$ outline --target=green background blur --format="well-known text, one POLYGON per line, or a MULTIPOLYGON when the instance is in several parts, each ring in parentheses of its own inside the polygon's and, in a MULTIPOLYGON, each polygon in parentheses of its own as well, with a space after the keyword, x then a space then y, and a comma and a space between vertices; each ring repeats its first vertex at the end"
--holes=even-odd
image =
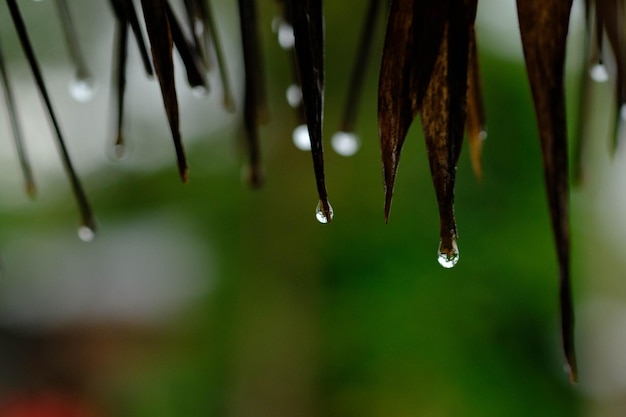
MULTIPOLYGON (((250 190, 240 181, 244 156, 237 118, 226 128, 187 144, 191 182, 182 186, 177 178, 173 150, 167 163, 145 170, 128 169, 134 159, 108 163, 82 176, 99 220, 100 234, 94 243, 67 243, 75 232, 76 210, 66 183, 61 177, 33 203, 5 202, 0 218, 5 281, 18 275, 22 264, 37 261, 42 254, 28 249, 43 234, 57 236, 65 244, 59 264, 71 264, 75 257, 97 260, 100 240, 106 240, 111 230, 156 216, 181 226, 184 238, 210 249, 210 269, 203 261, 190 268, 210 282, 210 288, 159 325, 128 324, 121 320, 77 326, 71 324, 48 329, 35 339, 44 347, 54 339, 60 356, 81 346, 91 353, 95 342, 100 352, 95 366, 74 364, 73 374, 85 392, 113 416, 369 417, 386 416, 582 416, 584 402, 563 373, 558 328, 557 268, 549 222, 535 121, 523 64, 482 49, 480 59, 490 135, 484 145, 484 181, 479 185, 471 170, 466 146, 458 168, 456 212, 459 230, 460 262, 449 271, 437 264, 438 228, 437 207, 418 121, 409 133, 401 160, 390 223, 383 223, 383 192, 376 120, 377 78, 384 28, 380 18, 359 111, 357 134, 362 138, 362 150, 350 159, 337 155, 326 145, 326 172, 329 197, 336 213, 333 223, 324 226, 315 220, 316 192, 310 155, 294 148, 290 135, 298 119, 283 97, 291 76, 288 56, 279 47, 269 25, 276 9, 272 2, 261 2, 260 19, 269 90, 271 120, 260 131, 267 181, 262 190, 250 190)), ((358 0, 326 3, 326 65, 325 136, 329 139, 339 124, 365 3, 358 0)), ((577 298, 583 289, 582 235, 586 222, 575 195, 573 230, 574 246, 573 271, 577 298)), ((219 27, 230 40, 230 57, 238 54, 233 2, 217 2, 219 27)), ((112 25, 111 15, 98 17, 85 6, 75 6, 85 38, 97 38, 91 25, 112 25)), ((58 31, 53 28, 54 45, 36 47, 53 62, 67 66, 58 31)), ((135 126, 136 153, 144 146, 171 146, 165 129, 159 137, 142 138, 141 126, 135 126)), ((23 60, 15 45, 9 47, 11 26, 4 15, 2 32, 13 63, 23 60)), ((22 1, 27 21, 41 22, 47 15, 38 6, 22 1)), ((569 91, 571 100, 576 99, 578 74, 574 73, 569 91)), ((19 189, 19 173, 8 171, 13 189, 19 189)), ((168 251, 151 253, 151 257, 168 260, 168 251)), ((3 390, 15 389, 16 383, 5 378, 3 390)), ((155 123, 165 123, 163 111, 154 113, 155 123)), ((51 268, 46 279, 54 282, 60 274, 51 268)), ((225 111, 212 104, 206 111, 219 114, 225 111)), ((84 117, 107 118, 84 109, 84 117)), ((129 106, 126 119, 132 124, 133 106, 129 106)), ((98 273, 96 262, 85 280, 98 273)), ((172 272, 170 287, 181 278, 172 272)), ((240 84, 240 68, 232 77, 240 84)), ((8 332, 20 334, 19 325, 8 332)))

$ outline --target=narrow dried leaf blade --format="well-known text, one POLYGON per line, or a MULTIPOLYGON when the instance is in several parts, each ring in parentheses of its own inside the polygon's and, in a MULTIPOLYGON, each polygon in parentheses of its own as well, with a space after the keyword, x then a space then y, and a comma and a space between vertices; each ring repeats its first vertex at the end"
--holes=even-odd
POLYGON ((468 71, 471 37, 476 10, 476 0, 454 2, 449 11, 449 18, 430 82, 422 106, 422 123, 427 146, 431 174, 437 197, 440 217, 440 252, 448 259, 455 259, 459 256, 456 241, 458 235, 454 212, 454 191, 456 175, 456 168, 461 149, 464 129, 467 118, 466 103, 468 92, 468 71))
POLYGON ((188 169, 180 132, 178 104, 174 76, 174 70, 172 56, 172 49, 173 45, 169 22, 167 16, 167 6, 165 0, 143 0, 141 2, 153 59, 154 67, 161 89, 162 96, 176 152, 179 175, 184 183, 188 178, 188 169))
POLYGON ((255 0, 239 0, 239 11, 244 63, 244 72, 245 84, 243 118, 248 148, 248 183, 253 187, 260 187, 264 180, 258 134, 258 122, 265 110, 264 97, 264 81, 259 74, 263 74, 261 59, 256 5, 255 0))
POLYGON ((569 191, 567 138, 564 91, 564 70, 565 54, 571 4, 572 0, 518 0, 517 5, 522 42, 529 80, 532 92, 542 149, 544 170, 553 231, 555 240, 560 272, 560 291, 563 346, 571 380, 576 381, 577 371, 574 344, 574 321, 570 277, 569 191))
POLYGON ((482 150, 483 142, 486 137, 486 121, 479 66, 475 33, 472 27, 470 35, 470 48, 468 72, 467 124, 466 128, 469 141, 471 164, 475 175, 478 181, 481 181, 483 176, 482 161, 482 150))
POLYGON ((208 90, 208 86, 207 81, 204 75, 203 68, 200 58, 192 44, 188 41, 178 20, 168 1, 165 1, 166 6, 167 18, 174 45, 179 54, 185 68, 188 84, 193 88, 199 88, 208 90))
POLYGON ((324 95, 324 38, 322 0, 289 0, 287 8, 291 10, 295 41, 295 54, 300 83, 302 87, 303 105, 310 138, 312 155, 317 188, 323 214, 329 221, 332 217, 331 210, 328 200, 325 181, 322 135, 324 95))
POLYGON ((379 79, 378 102, 378 119, 385 191, 385 221, 388 220, 396 175, 402 146, 409 128, 420 107, 430 79, 439 50, 445 24, 447 2, 421 2, 398 0, 392 0, 388 20, 379 79))

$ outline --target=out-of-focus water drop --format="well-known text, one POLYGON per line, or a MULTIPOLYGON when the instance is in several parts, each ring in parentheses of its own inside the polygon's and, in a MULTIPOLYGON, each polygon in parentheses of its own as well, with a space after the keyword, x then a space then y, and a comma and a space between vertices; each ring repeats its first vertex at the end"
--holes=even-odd
POLYGON ((200 99, 205 98, 209 95, 209 90, 206 86, 202 85, 197 85, 199 86, 195 86, 191 89, 193 96, 200 99))
POLYGON ((302 102, 302 91, 300 86, 296 84, 292 84, 287 88, 286 93, 286 99, 289 105, 293 108, 297 108, 302 102))
POLYGON ((459 252, 456 240, 452 241, 453 249, 451 253, 447 253, 442 250, 442 245, 440 241, 438 253, 438 261, 441 266, 447 269, 454 267, 458 263, 459 257, 459 252))
POLYGON ((609 75, 606 67, 602 62, 598 62, 594 64, 589 68, 589 74, 592 79, 596 82, 601 83, 605 82, 609 80, 609 75))
POLYGON ((90 75, 85 77, 77 77, 71 81, 68 87, 69 88, 69 92, 72 98, 79 102, 87 102, 91 100, 95 94, 96 88, 96 84, 94 79, 90 75))
POLYGON ((78 228, 78 237, 84 242, 92 242, 95 237, 95 231, 91 228, 87 226, 84 225, 78 228))
POLYGON ((328 203, 330 216, 330 219, 325 216, 327 215, 324 214, 322 201, 320 200, 316 208, 316 218, 320 223, 325 224, 329 222, 333 219, 334 215, 334 211, 330 203, 328 203))
POLYGON ((293 29, 292 25, 285 21, 281 21, 278 26, 277 35, 278 43, 284 50, 288 50, 294 47, 295 42, 295 38, 293 29))
POLYGON ((297 126, 293 131, 292 135, 292 139, 295 146, 299 149, 303 151, 311 151, 311 145, 310 138, 307 125, 303 124, 297 126))
POLYGON ((336 153, 343 156, 353 156, 360 148, 361 142, 359 137, 355 134, 351 132, 347 132, 339 131, 334 134, 331 139, 331 144, 336 153))

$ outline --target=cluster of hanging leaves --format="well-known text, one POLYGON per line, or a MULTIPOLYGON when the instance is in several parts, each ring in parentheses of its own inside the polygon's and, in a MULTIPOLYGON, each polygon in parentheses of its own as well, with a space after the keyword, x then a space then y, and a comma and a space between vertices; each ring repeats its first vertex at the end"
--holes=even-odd
MULTIPOLYGON (((402 147, 414 118, 420 114, 440 216, 439 262, 448 269, 458 262, 457 229, 454 213, 454 191, 457 165, 464 137, 468 139, 472 166, 477 177, 482 178, 481 147, 486 134, 475 30, 477 0, 449 0, 435 1, 391 0, 384 11, 379 0, 369 0, 340 129, 346 135, 353 131, 357 105, 377 16, 388 16, 379 82, 378 116, 385 195, 384 214, 388 221, 402 147)), ((140 0, 147 36, 146 42, 134 2, 129 0, 109 0, 116 26, 113 72, 116 107, 115 150, 124 153, 123 123, 128 41, 131 33, 140 53, 146 75, 158 79, 175 149, 179 174, 184 182, 189 178, 180 129, 172 53, 174 48, 182 58, 189 86, 201 94, 208 91, 206 74, 216 60, 223 85, 225 109, 233 111, 235 103, 210 4, 204 0, 183 0, 186 20, 180 22, 168 0, 140 0)), ((572 0, 517 0, 519 25, 540 138, 548 199, 559 267, 563 345, 570 378, 576 380, 573 309, 570 282, 570 243, 568 219, 569 182, 564 89, 564 61, 572 0)), ((302 99, 299 103, 308 134, 319 200, 317 218, 326 224, 333 216, 325 185, 322 131, 324 99, 324 18, 321 0, 277 0, 282 12, 280 23, 293 39, 294 76, 299 84, 302 99)), ((267 117, 266 93, 255 0, 238 0, 245 79, 243 119, 247 140, 250 185, 259 186, 263 182, 258 127, 267 117)), ((626 118, 626 95, 623 15, 622 2, 615 0, 586 0, 590 40, 588 44, 592 80, 603 76, 605 57, 610 53, 616 65, 617 130, 626 118), (608 40, 610 50, 605 52, 604 39, 608 40)), ((60 155, 78 204, 84 239, 93 236, 95 222, 87 199, 73 167, 38 63, 16 0, 6 0, 17 33, 53 127, 60 155)), ((0 49, 0 76, 28 195, 35 196, 36 190, 32 172, 24 146, 12 89, 0 49)), ((91 76, 82 54, 65 0, 56 1, 79 86, 88 89, 91 76)), ((582 163, 577 163, 575 178, 583 178, 582 163)), ((579 156, 585 144, 581 141, 577 148, 579 156)))

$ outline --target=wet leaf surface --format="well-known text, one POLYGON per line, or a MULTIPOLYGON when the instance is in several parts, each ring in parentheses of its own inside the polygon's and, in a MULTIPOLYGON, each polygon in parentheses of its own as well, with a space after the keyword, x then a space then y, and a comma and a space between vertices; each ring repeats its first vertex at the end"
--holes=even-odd
POLYGON ((247 181, 253 187, 260 187, 264 180, 259 141, 258 125, 266 116, 266 104, 265 81, 260 49, 256 5, 254 0, 239 0, 240 25, 245 73, 245 86, 243 116, 249 155, 247 181))

